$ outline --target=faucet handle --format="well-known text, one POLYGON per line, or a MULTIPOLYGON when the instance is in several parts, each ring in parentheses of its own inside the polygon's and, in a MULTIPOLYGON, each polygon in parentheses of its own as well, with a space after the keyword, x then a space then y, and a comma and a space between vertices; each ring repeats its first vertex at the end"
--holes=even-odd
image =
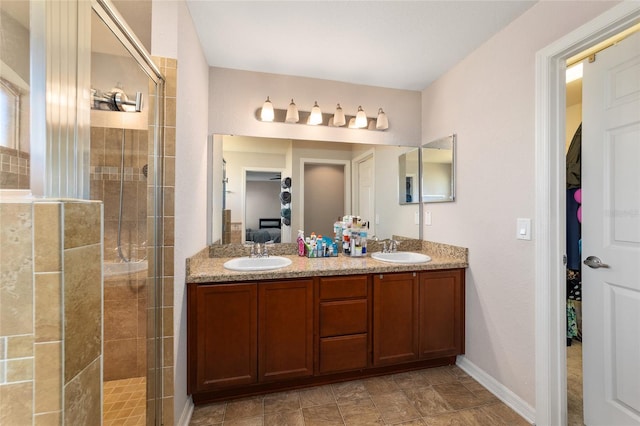
POLYGON ((268 241, 268 242, 263 243, 262 252, 262 256, 264 257, 268 257, 269 255, 268 251, 268 247, 274 244, 272 241, 268 241))

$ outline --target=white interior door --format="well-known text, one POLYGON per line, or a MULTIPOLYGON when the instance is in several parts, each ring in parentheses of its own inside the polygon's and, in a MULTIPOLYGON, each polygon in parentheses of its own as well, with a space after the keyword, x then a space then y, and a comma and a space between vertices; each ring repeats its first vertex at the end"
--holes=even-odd
POLYGON ((640 32, 615 45, 596 55, 596 62, 584 64, 583 91, 582 189, 583 220, 582 225, 583 250, 582 260, 595 255, 606 267, 593 268, 583 264, 583 357, 585 425, 640 425, 640 32))

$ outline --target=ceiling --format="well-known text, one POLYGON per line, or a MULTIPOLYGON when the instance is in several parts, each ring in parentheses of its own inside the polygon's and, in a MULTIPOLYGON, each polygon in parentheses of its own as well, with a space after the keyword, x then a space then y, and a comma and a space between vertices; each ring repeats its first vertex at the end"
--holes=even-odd
POLYGON ((422 90, 533 5, 534 1, 286 1, 230 1, 186 0, 209 66, 316 78, 398 89, 422 90))

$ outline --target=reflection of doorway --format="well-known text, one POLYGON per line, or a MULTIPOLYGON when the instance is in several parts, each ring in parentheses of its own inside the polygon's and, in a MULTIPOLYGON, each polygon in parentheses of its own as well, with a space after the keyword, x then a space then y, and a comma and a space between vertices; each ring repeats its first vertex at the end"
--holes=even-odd
POLYGON ((279 221, 281 207, 279 195, 281 190, 281 181, 282 169, 250 168, 244 168, 243 191, 244 196, 242 201, 243 221, 243 232, 244 238, 241 240, 246 242, 248 233, 254 233, 260 230, 265 220, 270 218, 270 222, 279 221))
POLYGON ((374 151, 370 151, 353 160, 354 170, 354 175, 358 181, 354 185, 354 205, 355 209, 353 213, 359 216, 369 222, 369 235, 375 235, 375 186, 374 151))
POLYGON ((349 162, 343 161, 319 161, 303 160, 302 165, 303 194, 301 194, 302 219, 301 223, 306 234, 315 233, 329 236, 333 236, 333 225, 337 217, 342 217, 350 207, 348 202, 350 198, 349 181, 349 162))

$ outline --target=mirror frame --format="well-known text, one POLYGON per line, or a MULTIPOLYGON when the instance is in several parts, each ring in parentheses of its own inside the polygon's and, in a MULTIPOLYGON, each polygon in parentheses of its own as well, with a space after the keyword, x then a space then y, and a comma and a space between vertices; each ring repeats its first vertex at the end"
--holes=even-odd
POLYGON ((420 200, 421 203, 437 203, 454 202, 456 199, 456 154, 457 136, 454 132, 454 134, 431 141, 422 145, 420 149, 420 200), (450 182, 450 194, 448 197, 440 199, 426 199, 423 193, 425 186, 425 161, 426 155, 425 150, 429 149, 433 149, 428 146, 433 145, 436 149, 442 149, 437 146, 447 143, 450 140, 451 146, 451 159, 450 182))

